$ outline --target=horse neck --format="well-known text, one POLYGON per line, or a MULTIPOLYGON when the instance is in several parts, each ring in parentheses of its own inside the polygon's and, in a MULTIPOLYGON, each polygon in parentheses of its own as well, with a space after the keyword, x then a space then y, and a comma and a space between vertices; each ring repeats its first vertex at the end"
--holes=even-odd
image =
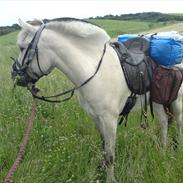
POLYGON ((91 76, 95 71, 103 52, 104 46, 104 45, 107 40, 104 40, 96 42, 92 39, 83 39, 76 37, 73 36, 69 37, 65 37, 64 35, 58 34, 60 35, 56 34, 52 36, 55 37, 56 42, 52 45, 52 51, 56 53, 55 66, 67 76, 74 84, 78 86, 91 76))

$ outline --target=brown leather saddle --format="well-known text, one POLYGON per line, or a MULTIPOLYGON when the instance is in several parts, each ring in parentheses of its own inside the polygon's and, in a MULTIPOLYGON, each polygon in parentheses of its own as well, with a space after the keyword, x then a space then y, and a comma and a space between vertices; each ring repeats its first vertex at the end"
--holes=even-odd
MULTIPOLYGON (((111 43, 111 45, 117 53, 127 84, 131 92, 131 94, 127 99, 124 107, 121 113, 120 114, 122 117, 119 123, 120 125, 124 119, 127 123, 127 121, 128 115, 131 110, 135 104, 136 102, 136 94, 140 95, 145 94, 145 105, 144 110, 140 110, 146 112, 141 112, 141 116, 142 118, 142 114, 145 118, 145 123, 146 123, 147 119, 146 114, 145 116, 147 109, 147 103, 146 92, 150 90, 152 75, 151 60, 149 56, 148 57, 149 47, 149 43, 146 39, 142 38, 132 38, 134 39, 130 39, 124 44, 119 42, 115 42, 111 43)), ((146 124, 142 124, 140 125, 145 126, 146 126, 146 124)))
POLYGON ((151 82, 152 75, 151 60, 149 56, 148 57, 149 46, 149 42, 144 38, 133 38, 128 40, 125 44, 119 42, 115 42, 111 43, 111 45, 115 50, 116 51, 120 61, 125 77, 128 86, 132 93, 139 94, 143 94, 149 91, 151 82))

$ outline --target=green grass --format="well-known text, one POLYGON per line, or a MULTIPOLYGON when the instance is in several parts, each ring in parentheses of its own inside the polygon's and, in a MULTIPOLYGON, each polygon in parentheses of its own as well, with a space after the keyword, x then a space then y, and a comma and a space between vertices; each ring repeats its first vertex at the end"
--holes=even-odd
MULTIPOLYGON (((95 177, 101 177, 101 183, 104 178, 97 169, 98 163, 102 160, 101 143, 99 135, 90 117, 82 110, 77 101, 76 95, 72 100, 63 104, 53 104, 41 102, 37 102, 37 112, 33 131, 25 156, 14 177, 13 183, 94 183, 95 177)), ((117 183, 181 183, 183 179, 183 148, 181 145, 177 151, 173 150, 171 136, 169 136, 169 145, 166 151, 161 146, 159 140, 159 126, 157 120, 150 122, 150 128, 146 130, 142 130, 139 126, 140 114, 134 113, 129 115, 129 121, 127 127, 121 126, 118 127, 116 150, 115 172, 117 183)), ((12 33, 0 38, 0 66, 1 70, 0 75, 0 152, 0 167, 5 160, 5 167, 0 172, 0 182, 2 182, 13 162, 24 132, 27 126, 27 120, 31 107, 32 98, 30 94, 26 89, 17 87, 14 93, 12 91, 13 83, 10 76, 11 66, 10 56, 17 56, 18 51, 15 45, 17 33, 12 33)), ((56 93, 72 85, 60 72, 56 71, 47 77, 43 78, 38 84, 42 90, 45 95, 56 93)), ((174 135, 174 125, 170 130, 174 135)))
POLYGON ((1 36, 0 37, 0 45, 2 46, 6 46, 13 45, 14 46, 16 42, 17 34, 19 32, 13 32, 7 35, 1 36))

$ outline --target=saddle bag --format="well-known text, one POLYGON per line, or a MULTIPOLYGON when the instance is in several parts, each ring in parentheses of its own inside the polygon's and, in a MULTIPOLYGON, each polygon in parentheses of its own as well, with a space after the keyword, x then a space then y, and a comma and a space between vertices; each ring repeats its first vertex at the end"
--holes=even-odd
POLYGON ((172 67, 171 69, 163 67, 160 65, 159 65, 153 61, 152 63, 153 73, 151 88, 151 100, 157 103, 162 104, 165 106, 169 106, 177 97, 178 92, 182 83, 183 77, 183 70, 179 68, 176 67, 172 67))

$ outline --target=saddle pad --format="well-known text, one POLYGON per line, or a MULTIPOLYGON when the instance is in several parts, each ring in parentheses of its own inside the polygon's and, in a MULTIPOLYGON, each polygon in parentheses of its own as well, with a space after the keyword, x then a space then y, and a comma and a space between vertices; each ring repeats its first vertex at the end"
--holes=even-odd
POLYGON ((165 106, 169 106, 177 97, 178 92, 182 83, 183 77, 183 70, 180 70, 182 69, 175 67, 170 68, 172 69, 165 68, 161 66, 154 62, 152 62, 153 70, 153 74, 151 88, 150 92, 151 94, 151 100, 157 103, 162 104, 165 106))

